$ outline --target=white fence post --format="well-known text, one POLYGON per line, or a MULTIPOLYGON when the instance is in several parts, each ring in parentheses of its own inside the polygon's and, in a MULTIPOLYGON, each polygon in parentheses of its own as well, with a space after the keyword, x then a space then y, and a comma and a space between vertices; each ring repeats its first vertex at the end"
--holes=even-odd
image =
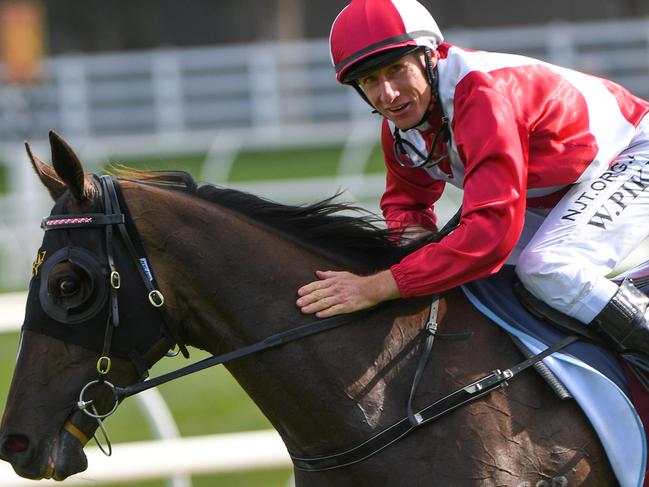
POLYGON ((556 22, 548 25, 547 34, 547 45, 549 61, 554 64, 567 67, 574 66, 575 54, 575 46, 570 24, 563 22, 556 22))
POLYGON ((58 106, 62 131, 68 137, 72 136, 83 137, 88 135, 90 131, 90 122, 86 73, 82 58, 65 58, 51 65, 55 70, 58 95, 58 106))
POLYGON ((248 74, 250 90, 251 117, 253 126, 259 128, 278 127, 280 119, 280 106, 278 60, 276 56, 277 50, 270 44, 262 44, 251 50, 248 55, 248 74))
POLYGON ((155 119, 157 131, 162 134, 168 133, 179 134, 184 130, 184 121, 182 79, 179 58, 167 52, 154 54, 152 61, 152 78, 154 98, 155 119))

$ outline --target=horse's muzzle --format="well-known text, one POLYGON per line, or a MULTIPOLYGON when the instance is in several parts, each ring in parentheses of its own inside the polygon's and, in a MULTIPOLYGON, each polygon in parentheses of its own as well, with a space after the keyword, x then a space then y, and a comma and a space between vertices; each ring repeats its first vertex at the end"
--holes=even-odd
POLYGON ((83 446, 73 435, 62 429, 58 437, 38 446, 25 434, 5 434, 0 437, 0 459, 9 462, 17 474, 22 477, 35 480, 52 478, 56 480, 62 480, 87 468, 87 459, 83 450, 83 446))
POLYGON ((44 477, 45 472, 41 465, 36 465, 43 462, 35 462, 35 449, 32 442, 29 437, 23 434, 3 434, 0 438, 0 459, 9 462, 12 466, 17 474, 23 477, 36 480, 44 477))

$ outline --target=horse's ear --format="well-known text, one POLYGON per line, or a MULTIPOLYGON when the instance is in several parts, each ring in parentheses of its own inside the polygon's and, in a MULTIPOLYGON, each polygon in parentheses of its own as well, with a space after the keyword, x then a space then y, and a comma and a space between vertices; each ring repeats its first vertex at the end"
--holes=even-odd
POLYGON ((51 196, 55 201, 59 199, 61 195, 65 192, 66 188, 65 184, 60 179, 52 167, 44 163, 34 155, 29 144, 25 141, 25 147, 32 166, 43 184, 47 189, 51 196))
POLYGON ((86 180, 80 160, 67 142, 54 131, 49 131, 49 137, 52 155, 52 163, 57 174, 70 190, 75 199, 80 202, 84 202, 92 196, 92 186, 86 180))

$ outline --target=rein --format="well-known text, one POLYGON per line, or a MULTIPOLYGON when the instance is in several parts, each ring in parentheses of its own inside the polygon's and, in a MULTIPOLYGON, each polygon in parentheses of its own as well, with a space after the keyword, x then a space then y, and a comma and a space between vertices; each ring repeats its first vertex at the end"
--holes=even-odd
POLYGON ((370 309, 344 315, 340 315, 316 321, 282 332, 272 335, 262 340, 227 353, 212 356, 179 369, 145 381, 124 387, 111 386, 116 403, 126 398, 171 381, 214 366, 219 365, 263 351, 293 342, 326 331, 336 328, 349 323, 361 316, 368 314, 370 309))
MULTIPOLYGON (((179 338, 170 315, 164 304, 164 297, 158 289, 138 234, 129 216, 125 203, 122 211, 116 188, 117 182, 110 176, 97 177, 104 200, 104 214, 68 215, 53 215, 44 219, 42 225, 45 230, 103 226, 108 265, 110 290, 107 321, 101 356, 97 362, 98 377, 81 388, 77 409, 97 420, 107 440, 107 435, 101 420, 113 414, 123 399, 187 375, 295 341, 342 326, 372 312, 375 308, 318 320, 270 336, 257 342, 223 354, 210 357, 172 372, 124 387, 115 386, 105 379, 111 367, 110 355, 113 330, 119 326, 118 293, 121 283, 121 276, 116 266, 113 251, 113 225, 118 228, 121 238, 138 270, 147 291, 150 304, 161 312, 164 330, 169 340, 176 344, 185 357, 189 356, 186 346, 179 338), (114 402, 109 411, 101 413, 96 410, 92 399, 85 399, 88 389, 96 385, 105 386, 112 392, 114 402)), ((431 354, 435 337, 442 339, 466 338, 467 334, 447 335, 437 334, 437 310, 440 295, 435 295, 428 320, 421 334, 424 342, 408 399, 406 417, 376 434, 364 442, 352 448, 329 455, 306 458, 290 454, 295 467, 301 470, 313 472, 328 470, 352 465, 376 454, 418 428, 444 415, 497 389, 508 385, 508 381, 524 370, 577 340, 578 336, 571 336, 518 364, 503 371, 497 369, 480 379, 455 391, 417 411, 413 410, 413 399, 431 354)), ((81 440, 82 434, 69 422, 63 427, 81 440)), ((142 369, 142 360, 134 360, 136 367, 142 369)), ((445 228, 440 233, 448 233, 453 230, 445 228)), ((459 219, 459 213, 452 220, 459 219)))

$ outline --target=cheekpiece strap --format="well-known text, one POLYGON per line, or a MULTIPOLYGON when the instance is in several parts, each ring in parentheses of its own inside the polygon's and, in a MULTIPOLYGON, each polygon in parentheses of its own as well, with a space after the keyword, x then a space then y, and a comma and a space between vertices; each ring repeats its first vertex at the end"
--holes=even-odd
MULTIPOLYGON (((160 311, 164 328, 167 333, 173 342, 178 345, 180 351, 185 358, 189 358, 189 351, 177 332, 172 319, 164 303, 164 298, 158 289, 155 279, 146 258, 146 253, 141 241, 137 229, 128 218, 124 217, 117 227, 123 242, 131 256, 146 288, 151 304, 160 311), (132 232, 134 238, 130 237, 132 232)), ((120 205, 120 196, 119 187, 110 176, 101 176, 101 181, 104 186, 105 191, 109 194, 113 205, 123 216, 130 215, 127 204, 120 205)))

